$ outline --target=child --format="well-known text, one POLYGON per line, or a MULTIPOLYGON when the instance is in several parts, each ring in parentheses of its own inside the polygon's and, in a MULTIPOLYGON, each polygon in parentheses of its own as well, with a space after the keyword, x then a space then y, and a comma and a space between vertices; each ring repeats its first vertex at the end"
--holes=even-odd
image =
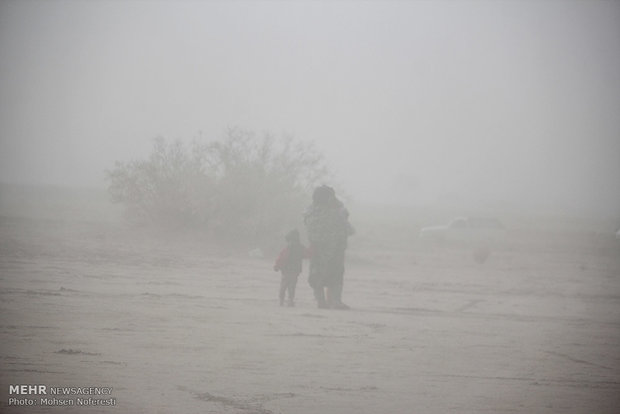
POLYGON ((287 234, 285 238, 287 245, 281 252, 275 263, 274 268, 275 271, 281 271, 282 276, 281 281, 279 294, 280 306, 284 305, 285 294, 288 290, 288 306, 293 307, 294 303, 295 291, 298 277, 302 271, 302 260, 308 257, 308 252, 306 248, 300 241, 300 235, 298 230, 294 229, 287 234))

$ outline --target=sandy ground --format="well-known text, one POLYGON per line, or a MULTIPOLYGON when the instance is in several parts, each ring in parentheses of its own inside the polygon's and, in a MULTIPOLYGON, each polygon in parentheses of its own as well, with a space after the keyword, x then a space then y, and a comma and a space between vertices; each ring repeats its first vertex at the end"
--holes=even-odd
MULTIPOLYGON (((344 300, 354 308, 349 311, 317 310, 304 274, 300 278, 296 308, 277 306, 279 275, 272 270, 273 257, 257 258, 216 247, 203 240, 125 227, 120 221, 85 219, 75 212, 63 217, 34 217, 26 212, 5 212, 0 218, 0 411, 10 413, 420 413, 620 413, 620 249, 612 238, 569 228, 557 233, 536 231, 537 226, 515 233, 515 241, 494 252, 484 265, 475 265, 468 250, 449 246, 424 246, 416 243, 415 237, 394 239, 363 230, 351 241, 344 300), (10 384, 41 384, 49 387, 112 387, 113 407, 8 406, 10 384)), ((16 396, 40 401, 40 395, 16 396)), ((46 395, 42 397, 77 398, 46 395)))

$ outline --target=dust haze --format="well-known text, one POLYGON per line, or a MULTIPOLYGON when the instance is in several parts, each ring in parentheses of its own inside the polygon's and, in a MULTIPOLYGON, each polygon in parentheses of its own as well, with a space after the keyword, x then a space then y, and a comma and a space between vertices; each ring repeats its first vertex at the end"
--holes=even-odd
MULTIPOLYGON (((0 8, 0 412, 81 412, 73 395, 17 394, 11 384, 42 384, 49 387, 112 387, 113 408, 102 403, 88 407, 89 412, 340 413, 427 412, 613 413, 620 404, 620 175, 620 3, 612 1, 297 1, 6 1, 0 8), (210 223, 164 226, 130 216, 126 203, 112 203, 109 174, 117 163, 148 160, 157 137, 189 147, 194 142, 222 142, 231 129, 310 143, 322 155, 330 174, 321 182, 334 187, 356 231, 348 240, 343 298, 351 310, 319 309, 307 280, 310 263, 304 261, 293 308, 277 304, 280 275, 272 270, 288 229, 297 227, 308 245, 302 213, 312 202, 310 187, 299 203, 283 204, 271 215, 296 217, 263 237, 220 238, 210 223), (497 223, 479 232, 479 223, 497 223)), ((228 189, 253 188, 250 179, 228 189)))
POLYGON ((143 158, 154 136, 188 140, 201 136, 218 137, 227 126, 292 135, 319 144, 345 188, 355 199, 407 203, 432 202, 448 194, 468 204, 509 204, 524 207, 619 214, 620 141, 617 115, 620 111, 620 11, 616 2, 448 2, 267 2, 63 2, 8 2, 3 2, 0 18, 1 87, 1 177, 4 182, 38 183, 103 187, 103 170, 119 159, 143 158))

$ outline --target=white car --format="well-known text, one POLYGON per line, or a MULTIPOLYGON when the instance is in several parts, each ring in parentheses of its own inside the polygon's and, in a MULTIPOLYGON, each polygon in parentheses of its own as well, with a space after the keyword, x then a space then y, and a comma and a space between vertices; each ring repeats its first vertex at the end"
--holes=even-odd
POLYGON ((440 240, 474 242, 487 240, 492 241, 498 238, 504 238, 505 229, 499 220, 492 218, 477 218, 457 217, 449 223, 445 225, 437 225, 422 228, 420 232, 420 238, 427 240, 440 240))
POLYGON ((425 227, 420 230, 420 239, 428 241, 451 242, 463 245, 469 248, 473 248, 473 254, 474 260, 478 263, 483 263, 488 257, 492 249, 505 240, 505 228, 499 220, 492 218, 456 217, 449 224, 425 227))

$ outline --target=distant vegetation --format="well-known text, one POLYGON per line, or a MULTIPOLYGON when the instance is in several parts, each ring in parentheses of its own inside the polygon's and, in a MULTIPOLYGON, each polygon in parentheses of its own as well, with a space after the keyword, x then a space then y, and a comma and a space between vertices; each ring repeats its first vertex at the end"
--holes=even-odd
POLYGON ((105 172, 112 200, 125 205, 130 216, 134 219, 167 225, 197 228, 210 232, 218 237, 235 238, 245 238, 257 243, 282 233, 286 228, 299 222, 304 205, 308 203, 310 191, 316 185, 321 183, 328 175, 323 156, 312 145, 298 141, 292 138, 276 139, 268 134, 258 137, 254 133, 237 129, 229 129, 226 133, 224 139, 205 142, 194 141, 188 146, 179 141, 169 142, 162 138, 156 138, 148 159, 128 162, 117 161, 114 168, 105 172))

